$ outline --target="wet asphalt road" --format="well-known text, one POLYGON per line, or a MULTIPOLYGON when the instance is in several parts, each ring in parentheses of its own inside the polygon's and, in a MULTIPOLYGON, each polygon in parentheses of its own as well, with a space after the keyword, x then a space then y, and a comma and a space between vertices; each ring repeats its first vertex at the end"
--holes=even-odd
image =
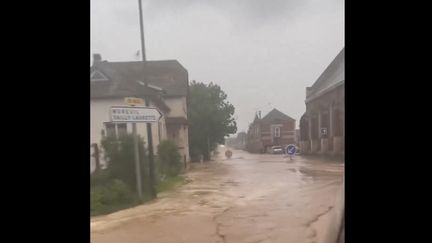
POLYGON ((331 222, 330 216, 335 207, 335 199, 339 196, 343 179, 344 164, 326 159, 312 158, 297 156, 291 161, 281 155, 255 154, 234 150, 233 157, 229 160, 219 157, 203 166, 197 164, 187 175, 189 183, 174 191, 159 195, 157 200, 143 205, 104 216, 91 218, 91 243, 135 243, 140 242, 163 243, 174 243, 178 242, 199 243, 215 242, 226 243, 247 242, 322 243, 328 226, 331 222))

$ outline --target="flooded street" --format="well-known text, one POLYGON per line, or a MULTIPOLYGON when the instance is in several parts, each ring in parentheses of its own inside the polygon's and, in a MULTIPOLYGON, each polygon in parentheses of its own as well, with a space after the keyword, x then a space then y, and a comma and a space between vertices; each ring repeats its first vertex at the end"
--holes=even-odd
POLYGON ((144 205, 114 213, 110 215, 91 218, 91 243, 98 243, 175 243, 179 242, 197 243, 218 242, 222 243, 251 242, 317 243, 322 242, 329 220, 329 216, 335 205, 335 199, 340 192, 343 179, 344 163, 315 158, 297 156, 291 161, 281 155, 259 154, 252 154, 234 149, 232 158, 228 160, 219 156, 214 161, 196 166, 187 174, 188 183, 174 191, 160 194, 158 199, 144 205))

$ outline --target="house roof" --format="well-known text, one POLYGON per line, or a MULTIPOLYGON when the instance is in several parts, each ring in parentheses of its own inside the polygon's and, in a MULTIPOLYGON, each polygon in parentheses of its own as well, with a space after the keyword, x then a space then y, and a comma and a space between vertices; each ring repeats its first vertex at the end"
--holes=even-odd
POLYGON ((283 113, 276 109, 273 109, 265 116, 260 120, 264 122, 269 122, 277 119, 282 120, 294 120, 294 121, 296 120, 292 118, 283 113))
POLYGON ((345 80, 345 66, 344 68, 345 60, 345 47, 339 53, 324 71, 315 82, 312 86, 307 88, 308 92, 307 91, 306 102, 308 102, 339 86, 344 84, 345 80))
POLYGON ((144 87, 143 83, 148 81, 148 84, 162 88, 165 91, 164 96, 186 96, 188 92, 188 74, 186 69, 176 60, 165 60, 161 61, 131 62, 115 62, 99 61, 94 63, 90 70, 90 74, 97 71, 103 74, 108 80, 104 81, 91 81, 91 98, 106 98, 132 96, 155 95, 158 93, 152 89, 144 87), (142 83, 136 82, 141 81, 142 83))

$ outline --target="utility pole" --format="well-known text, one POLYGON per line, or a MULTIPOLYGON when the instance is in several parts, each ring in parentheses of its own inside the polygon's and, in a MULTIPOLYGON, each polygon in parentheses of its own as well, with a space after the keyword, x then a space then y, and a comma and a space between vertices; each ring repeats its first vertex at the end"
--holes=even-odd
MULTIPOLYGON (((158 197, 157 196, 155 188, 154 169, 154 153, 153 149, 152 132, 151 123, 146 123, 147 128, 147 132, 148 150, 149 156, 148 154, 149 164, 149 184, 151 196, 154 198, 158 197)), ((145 48, 144 33, 143 22, 142 5, 142 1, 138 0, 139 6, 140 29, 141 45, 142 60, 144 65, 143 66, 145 72, 146 70, 146 55, 145 48)), ((149 108, 150 104, 148 96, 146 94, 145 99, 145 106, 149 108)), ((147 83, 145 80, 146 90, 147 88, 147 83)))
POLYGON ((134 147, 135 165, 136 179, 138 195, 140 200, 142 200, 142 185, 141 172, 141 168, 139 158, 139 151, 138 140, 136 124, 135 121, 132 125, 134 141, 134 147))
POLYGON ((144 37, 143 22, 142 5, 142 1, 140 0, 138 0, 139 5, 139 9, 140 27, 141 45, 142 60, 145 64, 146 60, 146 56, 145 47, 144 37))
MULTIPOLYGON (((156 199, 157 195, 155 188, 155 184, 154 167, 154 154, 153 147, 152 132, 152 128, 151 123, 146 123, 147 129, 148 146, 149 172, 149 182, 150 192, 152 197, 156 199)), ((146 107, 150 106, 148 97, 146 95, 145 99, 145 103, 146 107)), ((147 82, 146 85, 147 87, 147 82)))

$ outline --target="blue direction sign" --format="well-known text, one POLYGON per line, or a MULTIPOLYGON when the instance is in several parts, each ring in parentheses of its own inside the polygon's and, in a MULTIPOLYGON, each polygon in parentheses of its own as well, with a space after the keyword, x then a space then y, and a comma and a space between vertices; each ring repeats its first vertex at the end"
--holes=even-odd
POLYGON ((296 146, 292 144, 291 144, 286 147, 286 151, 288 155, 294 155, 296 152, 296 146))

